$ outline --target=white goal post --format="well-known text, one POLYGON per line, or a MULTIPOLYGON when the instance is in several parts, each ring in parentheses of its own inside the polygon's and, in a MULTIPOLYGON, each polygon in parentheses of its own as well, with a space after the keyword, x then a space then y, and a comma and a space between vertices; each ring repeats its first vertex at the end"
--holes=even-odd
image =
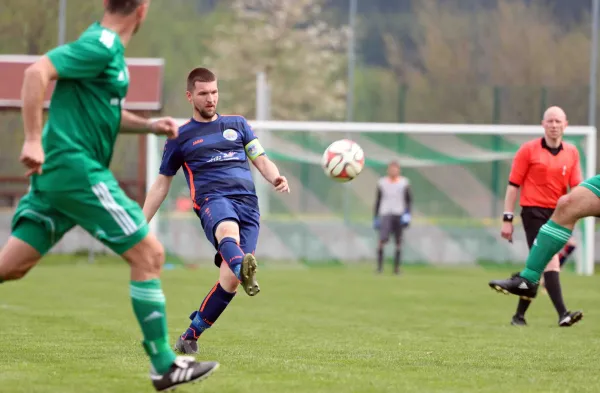
MULTIPOLYGON (((543 130, 541 126, 527 125, 478 125, 456 124, 425 124, 391 123, 327 122, 254 120, 249 122, 268 151, 270 138, 273 132, 281 133, 286 132, 310 132, 320 135, 327 133, 340 133, 347 137, 352 138, 352 134, 358 133, 363 134, 373 133, 388 134, 433 135, 447 136, 460 135, 480 135, 510 137, 526 137, 535 138, 543 135, 543 130)), ((576 264, 576 272, 581 275, 594 275, 595 223, 594 217, 584 219, 581 252, 576 264)), ((584 172, 584 179, 596 175, 596 147, 597 141, 596 128, 591 126, 569 126, 565 133, 565 137, 585 137, 584 150, 585 165, 584 172)), ((159 138, 149 134, 147 146, 147 188, 151 186, 158 173, 160 162, 160 155, 156 153, 160 151, 159 138)), ((156 231, 159 219, 158 215, 151 223, 151 230, 156 231)), ((178 123, 183 124, 189 119, 177 119, 178 123)), ((365 151, 367 158, 369 158, 369 152, 365 151)))

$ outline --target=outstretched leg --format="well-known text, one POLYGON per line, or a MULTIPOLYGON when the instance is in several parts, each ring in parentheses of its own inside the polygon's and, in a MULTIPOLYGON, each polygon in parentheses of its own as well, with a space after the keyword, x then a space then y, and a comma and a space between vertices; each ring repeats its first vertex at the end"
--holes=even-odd
POLYGON ((573 189, 571 193, 560 198, 555 211, 550 220, 541 228, 528 257, 525 269, 521 272, 506 280, 494 280, 489 283, 490 287, 500 292, 509 293, 528 298, 534 298, 537 293, 538 284, 541 276, 547 265, 555 254, 564 247, 571 237, 574 226, 579 219, 600 214, 600 176, 596 176, 573 189))

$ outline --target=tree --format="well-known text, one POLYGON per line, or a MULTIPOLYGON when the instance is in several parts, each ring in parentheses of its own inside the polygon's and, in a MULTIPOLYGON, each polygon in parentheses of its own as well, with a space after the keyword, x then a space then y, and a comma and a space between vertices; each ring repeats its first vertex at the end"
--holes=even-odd
POLYGON ((406 38, 387 32, 383 33, 388 62, 399 83, 410 82, 409 121, 466 122, 539 123, 543 104, 563 105, 572 120, 583 122, 582 99, 587 100, 585 93, 589 63, 589 40, 586 30, 579 25, 559 24, 553 10, 540 0, 533 0, 527 3, 515 0, 498 0, 494 6, 488 5, 465 10, 463 3, 455 0, 418 0, 414 10, 417 27, 411 31, 410 39, 416 43, 417 56, 407 57, 405 53, 406 38), (501 118, 493 118, 494 105, 501 110, 501 118))
POLYGON ((223 84, 226 99, 223 105, 233 112, 254 117, 255 106, 254 102, 256 73, 262 71, 266 73, 272 90, 272 117, 278 119, 342 119, 345 112, 345 97, 346 93, 344 51, 346 40, 346 28, 329 25, 319 18, 322 0, 234 0, 233 5, 233 15, 222 20, 215 28, 216 35, 210 38, 211 42, 204 42, 211 52, 205 61, 208 66, 214 68, 223 84))
POLYGON ((484 117, 491 112, 491 94, 479 86, 477 78, 478 51, 477 26, 474 22, 476 13, 486 11, 464 11, 451 1, 424 0, 419 2, 415 9, 415 14, 418 24, 418 30, 414 32, 417 45, 418 61, 409 72, 408 78, 411 82, 411 103, 416 104, 411 107, 411 121, 434 121, 454 123, 459 122, 491 122, 491 118, 484 117))
POLYGON ((522 86, 508 90, 512 93, 505 102, 505 109, 515 113, 514 122, 539 122, 541 117, 542 87, 552 90, 562 90, 561 94, 553 96, 549 103, 564 106, 570 118, 575 121, 585 121, 586 106, 581 104, 582 99, 587 103, 586 88, 588 81, 589 59, 589 39, 587 35, 588 26, 563 24, 559 23, 551 9, 542 0, 533 1, 528 5, 512 0, 500 0, 497 8, 488 14, 481 22, 481 46, 490 48, 482 58, 481 68, 486 70, 487 81, 495 85, 522 86))

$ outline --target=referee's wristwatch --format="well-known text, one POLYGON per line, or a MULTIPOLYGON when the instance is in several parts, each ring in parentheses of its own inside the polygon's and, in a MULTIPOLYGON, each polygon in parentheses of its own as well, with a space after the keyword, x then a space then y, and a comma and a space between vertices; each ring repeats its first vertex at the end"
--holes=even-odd
POLYGON ((503 222, 510 222, 512 223, 514 216, 515 215, 511 212, 504 212, 503 217, 503 222))

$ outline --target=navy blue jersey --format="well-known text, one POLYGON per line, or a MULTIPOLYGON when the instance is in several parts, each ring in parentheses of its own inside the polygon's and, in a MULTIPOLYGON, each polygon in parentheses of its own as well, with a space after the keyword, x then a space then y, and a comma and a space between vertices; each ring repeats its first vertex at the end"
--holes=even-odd
POLYGON ((247 157, 253 159, 265 153, 246 120, 243 116, 229 116, 219 115, 216 120, 208 123, 198 122, 192 118, 185 124, 179 128, 179 136, 166 142, 159 173, 166 176, 174 176, 180 168, 184 167, 184 172, 195 208, 199 207, 203 199, 213 196, 251 196, 256 197, 255 188, 247 157))

